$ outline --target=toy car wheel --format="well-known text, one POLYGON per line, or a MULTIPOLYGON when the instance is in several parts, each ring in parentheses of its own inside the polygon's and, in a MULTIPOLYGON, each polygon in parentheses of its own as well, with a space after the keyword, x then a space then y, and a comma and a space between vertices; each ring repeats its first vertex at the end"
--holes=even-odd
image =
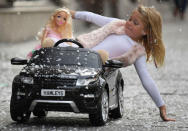
POLYGON ((109 117, 112 118, 117 119, 118 118, 122 118, 124 114, 124 101, 123 88, 121 84, 119 82, 118 95, 118 107, 115 109, 111 111, 110 112, 109 117))
POLYGON ((100 102, 99 101, 97 112, 92 114, 89 114, 89 118, 91 123, 93 124, 91 125, 99 126, 103 125, 107 122, 108 118, 109 110, 109 100, 108 96, 107 91, 108 90, 104 89, 102 94, 100 102))
MULTIPOLYGON (((10 104, 10 113, 12 120, 19 122, 25 122, 29 120, 31 112, 27 109, 27 103, 24 99, 24 98, 19 97, 21 96, 17 96, 18 92, 18 88, 16 88, 16 85, 15 87, 13 83, 12 88, 12 92, 10 104)), ((14 79, 15 79, 18 77, 16 76, 14 79)))
POLYGON ((33 113, 34 116, 41 117, 46 117, 48 113, 48 111, 42 110, 34 110, 33 113))
POLYGON ((31 112, 26 110, 21 109, 23 108, 15 96, 14 94, 12 97, 11 95, 10 109, 10 113, 12 120, 19 122, 27 122, 29 120, 31 112))

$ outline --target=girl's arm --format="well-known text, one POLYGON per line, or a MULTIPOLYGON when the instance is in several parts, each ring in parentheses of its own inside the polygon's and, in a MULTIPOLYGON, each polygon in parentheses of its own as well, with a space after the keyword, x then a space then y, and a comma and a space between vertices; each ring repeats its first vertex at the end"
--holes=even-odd
POLYGON ((146 60, 145 56, 141 56, 143 57, 138 58, 134 64, 135 67, 141 81, 143 86, 148 93, 151 97, 157 106, 158 108, 159 106, 160 114, 161 118, 165 121, 174 121, 176 120, 167 118, 166 112, 166 108, 163 100, 162 99, 158 89, 154 81, 149 74, 146 67, 146 60))
POLYGON ((99 26, 102 26, 112 21, 113 20, 118 20, 117 18, 113 18, 99 15, 91 12, 83 11, 78 11, 74 12, 76 11, 71 11, 72 17, 79 20, 84 20, 95 24, 99 26))
POLYGON ((146 64, 146 60, 145 56, 141 56, 143 57, 138 58, 134 64, 135 67, 139 77, 141 81, 143 86, 148 93, 151 97, 157 106, 158 107, 162 106, 163 104, 164 106, 164 102, 161 97, 158 89, 154 81, 151 77, 147 70, 146 64))

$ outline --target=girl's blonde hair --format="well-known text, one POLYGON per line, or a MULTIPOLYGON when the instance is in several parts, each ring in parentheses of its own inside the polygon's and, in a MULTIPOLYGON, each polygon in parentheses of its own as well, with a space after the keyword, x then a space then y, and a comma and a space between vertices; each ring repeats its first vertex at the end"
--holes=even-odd
POLYGON ((152 7, 145 7, 141 5, 136 9, 142 16, 141 19, 145 27, 146 34, 147 35, 143 37, 142 40, 143 45, 145 48, 147 56, 147 60, 148 62, 151 58, 154 62, 156 67, 159 67, 163 65, 164 64, 165 54, 165 48, 162 39, 162 19, 159 12, 154 8, 152 7))
POLYGON ((65 12, 67 15, 66 23, 59 28, 58 28, 57 32, 62 34, 63 38, 73 38, 72 27, 72 19, 69 9, 68 9, 64 7, 63 8, 59 8, 55 10, 55 11, 50 18, 48 24, 47 22, 47 27, 50 27, 52 30, 55 26, 55 22, 54 19, 57 14, 61 12, 65 12))

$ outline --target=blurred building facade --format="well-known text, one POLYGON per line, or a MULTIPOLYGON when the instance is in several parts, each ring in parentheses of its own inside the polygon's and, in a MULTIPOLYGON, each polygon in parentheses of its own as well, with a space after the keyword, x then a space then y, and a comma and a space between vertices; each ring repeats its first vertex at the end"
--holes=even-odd
POLYGON ((31 39, 35 39, 35 35, 36 36, 38 31, 42 28, 47 21, 52 12, 58 7, 55 4, 50 1, 44 0, 13 0, 11 1, 12 3, 10 4, 10 0, 5 0, 0 2, 0 42, 11 42, 13 43, 31 39))
MULTIPOLYGON (((86 10, 101 14, 107 16, 113 17, 117 17, 123 19, 127 19, 132 10, 139 4, 143 4, 147 6, 155 6, 161 13, 164 17, 163 18, 173 17, 169 16, 168 9, 170 13, 172 11, 170 9, 173 4, 173 0, 0 0, 0 42, 18 42, 31 39, 35 39, 37 33, 46 23, 49 17, 53 11, 57 8, 65 6, 73 10, 86 10), (86 7, 88 3, 90 8, 86 7)), ((74 35, 78 32, 85 33, 90 30, 88 27, 82 28, 86 25, 82 21, 74 20, 73 22, 74 30, 74 35)))

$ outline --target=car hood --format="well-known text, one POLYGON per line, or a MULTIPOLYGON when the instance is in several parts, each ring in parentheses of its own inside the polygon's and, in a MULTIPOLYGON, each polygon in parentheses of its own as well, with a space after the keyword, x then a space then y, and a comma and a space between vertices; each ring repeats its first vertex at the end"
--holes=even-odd
POLYGON ((58 67, 50 66, 52 67, 35 66, 27 66, 23 68, 20 73, 21 74, 27 75, 35 77, 50 77, 67 78, 89 78, 94 77, 100 73, 101 71, 101 69, 99 68, 80 67, 58 67))

